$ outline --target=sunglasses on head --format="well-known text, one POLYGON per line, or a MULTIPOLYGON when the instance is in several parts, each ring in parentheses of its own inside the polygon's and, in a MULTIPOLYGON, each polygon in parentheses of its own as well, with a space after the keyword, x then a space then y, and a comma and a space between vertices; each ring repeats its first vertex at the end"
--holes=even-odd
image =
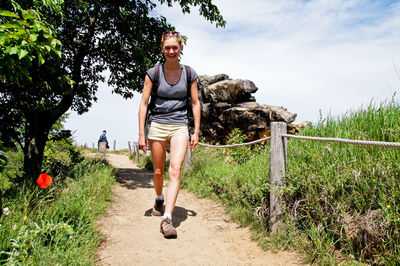
POLYGON ((176 31, 167 31, 169 32, 165 32, 164 31, 163 36, 167 37, 172 36, 180 36, 180 33, 176 31))

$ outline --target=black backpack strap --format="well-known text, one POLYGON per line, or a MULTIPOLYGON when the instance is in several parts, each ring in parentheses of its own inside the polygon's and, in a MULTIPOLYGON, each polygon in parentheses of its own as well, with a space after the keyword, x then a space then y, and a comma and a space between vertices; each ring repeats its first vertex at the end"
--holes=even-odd
POLYGON ((193 113, 191 103, 191 75, 191 67, 186 65, 185 65, 187 84, 187 107, 186 105, 187 113, 188 123, 189 127, 193 127, 194 125, 193 113))
POLYGON ((191 95, 190 94, 191 77, 191 70, 190 66, 184 65, 186 74, 187 84, 187 98, 190 98, 191 95))
POLYGON ((158 88, 159 86, 160 74, 162 66, 162 64, 160 63, 156 63, 155 68, 154 76, 154 80, 152 90, 152 94, 157 96, 158 88))
POLYGON ((148 128, 151 122, 151 115, 154 111, 158 88, 159 86, 159 78, 161 70, 162 64, 158 62, 155 66, 154 76, 152 82, 152 87, 150 99, 146 112, 145 123, 145 136, 147 140, 148 132, 148 128))
POLYGON ((155 66, 154 76, 153 79, 153 83, 151 93, 151 97, 150 102, 148 108, 149 111, 150 109, 150 113, 155 107, 155 104, 157 96, 159 84, 160 74, 162 65, 161 63, 157 63, 155 66))

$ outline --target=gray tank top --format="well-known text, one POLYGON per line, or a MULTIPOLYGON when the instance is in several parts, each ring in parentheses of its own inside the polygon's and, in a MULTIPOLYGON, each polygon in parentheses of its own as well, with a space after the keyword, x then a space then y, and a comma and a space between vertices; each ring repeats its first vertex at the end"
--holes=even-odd
MULTIPOLYGON (((163 97, 163 99, 157 97, 155 103, 155 114, 152 115, 152 121, 164 124, 172 124, 177 125, 184 124, 188 124, 187 113, 187 109, 185 108, 173 112, 169 112, 169 111, 187 106, 187 96, 187 83, 186 76, 187 78, 185 67, 181 64, 181 74, 179 79, 176 84, 171 84, 166 81, 164 74, 164 64, 162 66, 159 79, 158 96, 163 97), (183 98, 181 99, 164 99, 166 98, 183 98)), ((148 69, 147 74, 152 82, 154 82, 155 67, 148 69)), ((196 72, 191 67, 191 71, 190 84, 198 77, 196 72)))

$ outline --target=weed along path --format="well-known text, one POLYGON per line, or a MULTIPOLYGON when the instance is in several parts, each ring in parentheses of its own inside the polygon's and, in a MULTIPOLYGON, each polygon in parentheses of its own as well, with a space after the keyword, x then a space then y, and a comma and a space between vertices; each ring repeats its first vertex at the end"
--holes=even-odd
POLYGON ((256 243, 250 240, 250 234, 248 230, 231 221, 220 204, 208 199, 198 199, 192 194, 184 190, 180 191, 173 215, 173 223, 178 232, 178 239, 165 239, 159 230, 161 218, 151 216, 151 210, 154 203, 154 190, 152 184, 152 173, 145 169, 139 169, 124 155, 107 154, 107 160, 118 169, 117 178, 117 184, 113 189, 115 196, 110 207, 104 216, 99 219, 98 226, 103 235, 103 241, 98 250, 98 255, 95 262, 96 265, 298 265, 303 264, 297 255, 289 252, 272 253, 263 251, 256 243))

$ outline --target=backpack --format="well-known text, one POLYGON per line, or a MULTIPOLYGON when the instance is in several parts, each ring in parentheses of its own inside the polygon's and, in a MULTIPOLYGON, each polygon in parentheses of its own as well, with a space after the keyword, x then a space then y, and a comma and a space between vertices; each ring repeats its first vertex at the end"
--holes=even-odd
POLYGON ((152 114, 167 113, 175 112, 175 111, 187 109, 188 123, 189 127, 193 127, 194 122, 190 99, 191 95, 190 91, 191 77, 191 69, 188 65, 184 65, 186 74, 187 86, 187 95, 184 97, 163 97, 158 95, 159 82, 162 65, 161 63, 157 63, 155 66, 154 79, 152 88, 150 101, 147 110, 145 123, 146 137, 148 132, 148 128, 151 122, 151 118, 152 114), (156 112, 155 109, 156 98, 165 99, 180 100, 187 99, 186 106, 170 110, 167 112, 156 112))

